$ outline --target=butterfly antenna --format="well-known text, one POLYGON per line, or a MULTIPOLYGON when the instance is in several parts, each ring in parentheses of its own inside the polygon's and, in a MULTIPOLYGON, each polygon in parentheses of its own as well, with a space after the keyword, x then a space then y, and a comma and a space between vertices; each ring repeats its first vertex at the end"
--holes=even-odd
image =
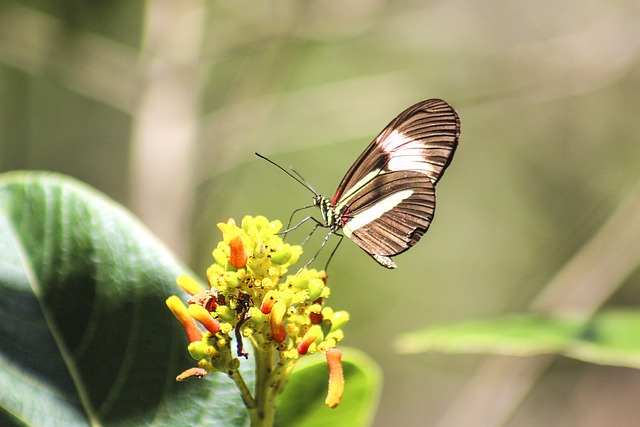
POLYGON ((292 166, 290 169, 292 173, 296 175, 299 179, 300 177, 300 181, 304 183, 304 185, 308 188, 316 195, 318 195, 318 194, 308 181, 294 168, 292 166))
POLYGON ((314 194, 314 196, 318 196, 318 194, 302 177, 298 172, 292 169, 294 173, 289 172, 284 168, 273 161, 262 155, 256 152, 255 154, 259 157, 275 166, 281 170, 303 186, 308 190, 314 194))

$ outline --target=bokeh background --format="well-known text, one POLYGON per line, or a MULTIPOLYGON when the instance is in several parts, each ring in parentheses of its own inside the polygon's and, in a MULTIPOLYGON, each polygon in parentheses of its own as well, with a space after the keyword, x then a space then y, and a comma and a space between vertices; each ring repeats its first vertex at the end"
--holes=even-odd
MULTIPOLYGON (((292 165, 320 192, 330 197, 347 169, 372 138, 401 110, 419 100, 439 96, 457 108, 463 124, 459 150, 437 189, 438 203, 432 228, 416 248, 395 259, 400 269, 386 272, 355 245, 345 240, 330 265, 331 306, 352 313, 345 344, 362 349, 381 365, 386 381, 374 425, 499 426, 636 426, 639 418, 640 373, 630 369, 595 366, 567 359, 398 354, 393 345, 398 335, 424 326, 531 309, 592 311, 603 305, 636 306, 640 303, 640 24, 639 0, 487 1, 458 0, 180 1, 4 0, 0 2, 0 170, 43 169, 69 174, 98 188, 132 210, 201 276, 210 261, 210 252, 219 236, 215 223, 252 213, 286 221, 293 209, 310 204, 310 193, 271 165, 253 156, 257 150, 285 167, 292 165)), ((312 253, 323 237, 320 232, 308 245, 312 253)))

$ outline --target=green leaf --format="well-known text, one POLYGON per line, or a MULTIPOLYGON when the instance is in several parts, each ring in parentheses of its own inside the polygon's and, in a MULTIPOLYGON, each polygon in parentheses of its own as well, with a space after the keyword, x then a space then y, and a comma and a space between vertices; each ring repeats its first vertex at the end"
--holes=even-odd
POLYGON ((54 174, 15 172, 0 175, 0 365, 0 425, 82 425, 183 425, 238 426, 247 425, 248 417, 232 381, 223 375, 210 375, 201 380, 176 384, 174 376, 195 364, 187 355, 185 332, 165 306, 165 298, 178 291, 174 281, 180 273, 190 273, 135 219, 119 205, 77 181, 54 174))
POLYGON ((609 310, 602 312, 587 320, 573 316, 548 316, 531 314, 511 315, 433 327, 402 335, 396 344, 400 352, 415 353, 430 351, 453 353, 475 353, 526 356, 542 354, 556 354, 598 364, 630 367, 640 369, 640 310, 609 310))
POLYGON ((580 334, 566 350, 565 355, 578 359, 599 364, 631 367, 640 369, 640 311, 634 310, 611 310, 602 312, 586 323, 580 334))
POLYGON ((484 353, 517 355, 521 356, 557 352, 564 348, 569 340, 578 333, 580 326, 582 322, 569 319, 552 318, 539 315, 509 315, 501 317, 469 321, 448 325, 436 326, 405 334, 401 336, 397 343, 397 347, 401 352, 410 353, 429 351, 434 351, 458 353, 484 353))
POLYGON ((327 363, 323 355, 319 354, 301 360, 294 370, 280 399, 276 415, 276 425, 284 427, 338 427, 342 426, 349 427, 367 426, 371 423, 378 405, 382 384, 382 375, 379 366, 364 354, 354 349, 342 349, 343 353, 342 363, 345 381, 345 389, 341 403, 336 409, 329 409, 324 403, 327 394, 328 378, 328 370, 327 363))

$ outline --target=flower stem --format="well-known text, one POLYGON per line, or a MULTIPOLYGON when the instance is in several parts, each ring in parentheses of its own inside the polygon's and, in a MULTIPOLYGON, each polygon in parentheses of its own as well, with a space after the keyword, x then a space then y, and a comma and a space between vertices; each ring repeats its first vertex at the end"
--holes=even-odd
POLYGON ((256 405, 255 401, 243 378, 241 374, 238 370, 231 370, 228 375, 234 381, 237 387, 240 392, 243 402, 246 408, 251 412, 252 409, 255 409, 256 405))
POLYGON ((273 345, 269 345, 264 348, 255 347, 255 373, 256 377, 255 390, 255 408, 250 410, 251 416, 251 427, 270 427, 274 425, 275 414, 276 396, 273 395, 272 379, 275 350, 273 345))

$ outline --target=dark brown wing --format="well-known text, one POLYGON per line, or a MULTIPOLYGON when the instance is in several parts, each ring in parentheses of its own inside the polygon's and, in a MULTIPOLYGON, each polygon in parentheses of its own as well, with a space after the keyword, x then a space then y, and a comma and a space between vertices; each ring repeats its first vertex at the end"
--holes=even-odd
POLYGON ((339 186, 332 200, 332 204, 339 204, 343 195, 357 191, 356 186, 362 185, 362 179, 372 172, 379 174, 392 171, 411 170, 426 174, 435 185, 451 161, 458 143, 460 132, 460 121, 456 112, 449 104, 439 99, 430 99, 411 106, 391 121, 358 158, 346 174, 339 186))
POLYGON ((413 171, 386 172, 375 177, 366 184, 352 197, 343 214, 343 233, 380 263, 388 268, 395 268, 395 264, 388 258, 404 252, 417 243, 427 230, 433 218, 435 207, 435 190, 431 179, 425 174, 413 171))

